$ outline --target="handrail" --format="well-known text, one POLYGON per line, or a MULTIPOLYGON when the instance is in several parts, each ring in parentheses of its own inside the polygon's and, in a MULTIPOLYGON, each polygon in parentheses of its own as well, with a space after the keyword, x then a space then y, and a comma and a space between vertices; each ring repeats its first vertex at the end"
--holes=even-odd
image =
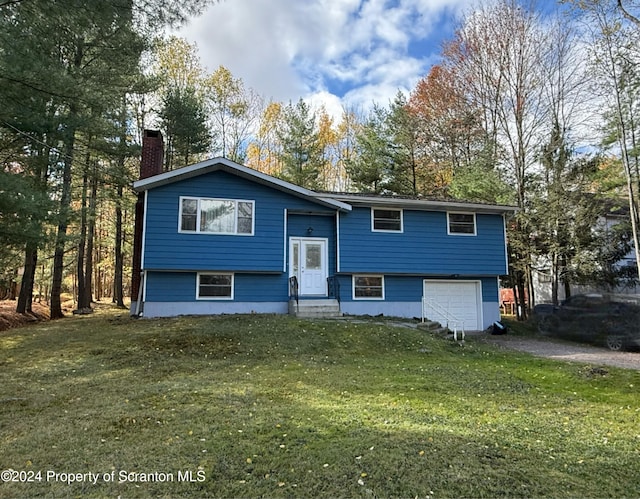
POLYGON ((446 321, 445 327, 453 329, 454 340, 458 342, 458 328, 460 328, 461 340, 464 341, 465 334, 464 329, 464 321, 457 318, 441 305, 433 299, 422 296, 422 322, 424 323, 427 316, 427 308, 429 307, 437 314, 443 317, 446 321))
POLYGON ((290 299, 294 299, 296 303, 296 312, 297 312, 299 304, 299 289, 298 280, 296 276, 293 276, 289 278, 289 295, 290 299))
POLYGON ((340 285, 337 275, 327 277, 328 296, 336 299, 339 305, 340 303, 340 285))

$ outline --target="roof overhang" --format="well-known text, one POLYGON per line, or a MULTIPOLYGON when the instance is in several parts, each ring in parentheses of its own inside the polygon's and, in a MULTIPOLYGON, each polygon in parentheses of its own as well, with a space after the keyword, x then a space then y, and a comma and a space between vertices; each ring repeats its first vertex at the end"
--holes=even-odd
POLYGON ((218 171, 224 171, 252 181, 293 195, 332 209, 346 211, 351 211, 351 205, 331 197, 322 196, 315 192, 236 163, 226 158, 217 157, 137 181, 133 182, 133 189, 138 193, 179 181, 218 171))
POLYGON ((354 206, 374 206, 416 210, 435 211, 460 211, 493 214, 512 214, 518 211, 518 207, 506 205, 496 205, 453 200, 441 200, 408 198, 391 196, 366 195, 342 193, 323 193, 317 195, 320 197, 325 197, 344 202, 354 206))

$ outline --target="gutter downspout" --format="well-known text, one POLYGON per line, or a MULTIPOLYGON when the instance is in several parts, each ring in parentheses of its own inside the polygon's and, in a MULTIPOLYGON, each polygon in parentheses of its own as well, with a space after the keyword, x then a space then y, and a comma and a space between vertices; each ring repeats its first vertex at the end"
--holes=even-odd
POLYGON ((134 312, 135 317, 141 317, 143 306, 142 308, 143 302, 143 289, 146 284, 146 270, 140 272, 140 283, 138 291, 138 295, 136 304, 135 313, 134 312))

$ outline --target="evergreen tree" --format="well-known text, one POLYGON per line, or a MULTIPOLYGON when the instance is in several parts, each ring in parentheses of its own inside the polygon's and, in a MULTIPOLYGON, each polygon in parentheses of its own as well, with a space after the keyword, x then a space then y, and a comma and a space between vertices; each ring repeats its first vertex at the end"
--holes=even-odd
POLYGON ((281 157, 283 168, 281 175, 284 179, 297 185, 312 189, 319 187, 319 177, 322 166, 321 148, 316 125, 316 115, 301 98, 295 106, 290 102, 283 110, 281 125, 283 127, 276 132, 282 148, 281 157))
POLYGON ((165 170, 172 170, 177 167, 187 165, 201 154, 209 150, 211 139, 206 122, 206 115, 203 100, 197 96, 196 91, 193 87, 171 88, 163 99, 163 107, 160 113, 162 125, 166 140, 165 165, 165 170))
POLYGON ((415 196, 428 190, 418 156, 418 121, 415 115, 410 112, 406 96, 399 91, 390 106, 385 125, 390 139, 390 153, 392 160, 387 174, 388 189, 397 194, 405 194, 415 196))
POLYGON ((387 172, 391 170, 393 161, 390 145, 390 138, 387 132, 387 110, 379 106, 375 105, 365 122, 357 127, 355 138, 355 153, 352 158, 346 161, 346 169, 352 183, 358 191, 380 193, 386 190, 388 186, 387 172))

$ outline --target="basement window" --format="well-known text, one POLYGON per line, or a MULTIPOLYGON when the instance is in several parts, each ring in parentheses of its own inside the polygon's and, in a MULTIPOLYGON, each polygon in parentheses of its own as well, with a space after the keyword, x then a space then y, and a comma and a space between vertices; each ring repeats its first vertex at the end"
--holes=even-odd
POLYGON ((210 300, 231 300, 234 296, 234 275, 230 273, 198 273, 197 278, 197 299, 210 300))
POLYGON ((384 300, 384 277, 380 275, 353 275, 353 300, 384 300))

